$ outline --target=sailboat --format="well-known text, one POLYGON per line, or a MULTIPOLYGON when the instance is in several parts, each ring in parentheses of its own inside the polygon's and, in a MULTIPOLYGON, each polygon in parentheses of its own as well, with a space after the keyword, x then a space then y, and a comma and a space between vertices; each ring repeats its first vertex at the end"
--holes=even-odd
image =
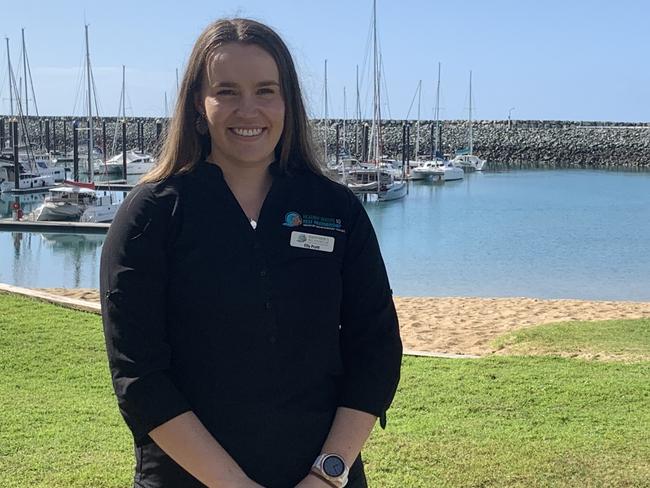
POLYGON ((436 104, 434 109, 435 139, 435 144, 431 160, 423 163, 418 167, 413 169, 412 174, 432 179, 437 182, 454 181, 464 179, 464 170, 442 156, 440 149, 440 122, 439 118, 440 106, 440 63, 438 63, 438 76, 436 92, 436 104))
POLYGON ((381 126, 380 86, 380 64, 378 52, 377 27, 376 0, 373 0, 373 86, 374 90, 373 97, 373 115, 370 139, 369 163, 374 164, 375 168, 369 167, 358 169, 350 170, 348 174, 349 178, 347 184, 350 189, 359 196, 365 197, 375 194, 378 201, 388 201, 403 198, 407 193, 407 182, 397 179, 394 171, 382 164, 381 149, 381 136, 380 132, 381 126))
POLYGON ((9 89, 11 112, 11 116, 14 117, 14 94, 18 120, 22 128, 22 141, 13 141, 13 145, 17 146, 18 172, 17 176, 14 164, 14 147, 7 146, 0 149, 0 191, 11 191, 16 189, 16 180, 18 180, 18 189, 41 188, 52 186, 57 182, 63 181, 65 177, 64 171, 50 166, 49 155, 36 153, 30 139, 25 118, 28 110, 28 92, 27 85, 29 69, 23 28, 22 33, 22 56, 25 72, 25 95, 22 99, 22 89, 16 81, 11 61, 8 38, 6 38, 9 89))
POLYGON ((472 115, 472 71, 470 71, 469 84, 469 100, 468 123, 468 133, 469 144, 467 149, 460 150, 456 152, 456 157, 451 160, 456 165, 469 170, 482 171, 484 168, 487 161, 479 158, 479 157, 473 154, 473 138, 472 115))
MULTIPOLYGON (((56 221, 107 222, 112 222, 121 202, 116 202, 110 193, 97 191, 93 182, 93 159, 87 159, 90 183, 83 183, 76 181, 65 181, 65 186, 52 189, 42 204, 29 215, 28 219, 34 221, 56 221)), ((88 104, 89 154, 94 154, 94 123, 92 113, 92 77, 89 50, 88 31, 88 25, 85 25, 86 66, 88 85, 88 104)))
MULTIPOLYGON (((141 175, 149 172, 154 166, 156 162, 154 158, 150 155, 145 153, 140 153, 134 150, 127 150, 126 156, 127 175, 141 175)), ((103 171, 107 173, 121 173, 124 169, 124 153, 120 152, 107 160, 103 167, 103 171)), ((122 69, 122 88, 120 100, 120 114, 123 122, 126 120, 125 104, 126 94, 125 71, 125 67, 123 64, 122 69)), ((115 131, 115 136, 113 142, 113 154, 117 143, 117 131, 115 131)))
MULTIPOLYGON (((422 82, 420 79, 411 106, 412 106, 416 95, 418 99, 416 129, 415 154, 415 159, 407 161, 408 179, 411 180, 422 180, 427 179, 430 175, 424 171, 414 171, 414 169, 421 167, 426 164, 426 161, 420 157, 420 133, 421 111, 421 94, 422 82)), ((410 112, 410 107, 406 118, 408 119, 410 112)))

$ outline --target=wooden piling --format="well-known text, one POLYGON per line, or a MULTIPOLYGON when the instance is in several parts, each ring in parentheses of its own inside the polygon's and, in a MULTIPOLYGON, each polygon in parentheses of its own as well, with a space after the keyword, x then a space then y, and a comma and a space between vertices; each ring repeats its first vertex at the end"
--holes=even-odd
POLYGON ((123 177, 126 182, 127 179, 127 162, 126 143, 127 123, 124 118, 122 121, 122 155, 123 173, 123 177))
POLYGON ((73 181, 79 181, 79 166, 78 135, 78 121, 74 120, 72 125, 73 133, 73 181))

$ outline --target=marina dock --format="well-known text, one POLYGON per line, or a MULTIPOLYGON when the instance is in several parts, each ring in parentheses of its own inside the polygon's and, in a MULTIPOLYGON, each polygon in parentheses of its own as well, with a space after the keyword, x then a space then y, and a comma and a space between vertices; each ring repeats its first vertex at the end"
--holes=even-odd
POLYGON ((74 234, 86 234, 105 235, 108 231, 110 224, 104 223, 59 222, 50 221, 44 222, 16 221, 10 218, 0 219, 0 231, 17 232, 51 233, 74 234))

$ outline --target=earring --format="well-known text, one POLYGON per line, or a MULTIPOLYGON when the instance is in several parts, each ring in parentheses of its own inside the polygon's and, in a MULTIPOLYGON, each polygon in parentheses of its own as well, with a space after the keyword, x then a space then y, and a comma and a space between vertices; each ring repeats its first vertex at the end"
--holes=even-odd
POLYGON ((206 135, 208 132, 208 128, 207 121, 204 114, 200 113, 199 113, 195 121, 195 128, 197 132, 201 135, 206 135))

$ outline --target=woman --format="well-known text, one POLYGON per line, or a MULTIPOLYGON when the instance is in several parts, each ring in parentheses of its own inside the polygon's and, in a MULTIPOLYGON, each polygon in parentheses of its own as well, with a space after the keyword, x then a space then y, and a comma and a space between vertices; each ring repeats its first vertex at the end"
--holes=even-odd
POLYGON ((269 27, 247 19, 236 19, 213 22, 198 38, 190 58, 175 113, 157 167, 128 195, 111 227, 103 249, 100 280, 105 338, 115 392, 122 415, 134 436, 136 461, 135 486, 140 487, 361 487, 367 487, 360 452, 378 416, 384 421, 398 383, 401 349, 397 320, 384 265, 372 227, 362 205, 346 188, 323 177, 310 146, 308 125, 294 64, 284 43, 269 27))

